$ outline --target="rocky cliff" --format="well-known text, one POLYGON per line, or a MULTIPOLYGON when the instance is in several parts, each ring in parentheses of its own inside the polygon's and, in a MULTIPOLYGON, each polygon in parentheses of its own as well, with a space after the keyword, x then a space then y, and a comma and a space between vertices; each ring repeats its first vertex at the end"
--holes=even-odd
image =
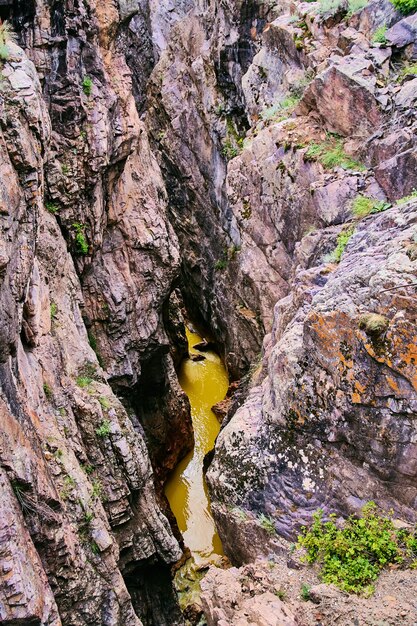
POLYGON ((355 12, 341 1, 324 10, 320 3, 246 1, 156 2, 152 0, 0 1, 0 18, 13 24, 17 41, 9 35, 1 52, 0 99, 1 160, 0 259, 0 478, 1 482, 0 551, 0 622, 9 625, 171 625, 184 623, 171 584, 170 566, 182 556, 161 491, 165 477, 193 444, 188 402, 179 386, 175 371, 186 351, 182 312, 207 329, 221 350, 233 379, 245 377, 230 405, 208 475, 214 515, 228 556, 238 565, 283 549, 258 523, 262 514, 284 538, 291 538, 319 506, 347 515, 371 498, 408 522, 416 521, 416 297, 417 221, 416 16, 402 17, 387 0, 371 0, 355 12))

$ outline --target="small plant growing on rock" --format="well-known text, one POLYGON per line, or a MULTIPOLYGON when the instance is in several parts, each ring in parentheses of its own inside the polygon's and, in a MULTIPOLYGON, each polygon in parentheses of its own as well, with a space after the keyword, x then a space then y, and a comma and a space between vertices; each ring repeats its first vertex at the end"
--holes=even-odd
POLYGON ((107 420, 103 420, 100 425, 95 431, 97 435, 98 436, 102 438, 106 437, 110 434, 111 430, 111 425, 109 421, 107 420))
POLYGON ((398 81, 402 81, 405 78, 409 76, 411 77, 417 75, 417 63, 413 64, 406 64, 401 70, 398 76, 398 81))
POLYGON ((91 497, 93 499, 102 499, 103 495, 103 487, 100 481, 99 480, 95 480, 92 484, 92 488, 91 497))
POLYGON ((378 514, 376 504, 370 501, 362 510, 361 516, 349 516, 342 525, 337 522, 337 515, 331 514, 325 522, 323 510, 318 510, 313 516, 313 522, 310 528, 304 527, 298 539, 298 547, 307 550, 304 559, 308 564, 317 562, 320 566, 320 576, 324 583, 334 584, 344 591, 369 595, 374 591, 373 584, 382 569, 390 565, 412 567, 417 566, 417 529, 396 529, 391 517, 378 514))
POLYGON ((228 160, 230 160, 234 158, 239 155, 240 151, 239 146, 233 143, 230 139, 226 139, 223 143, 222 149, 221 151, 223 156, 228 160))
POLYGON ((310 593, 310 586, 304 583, 301 587, 300 592, 301 599, 306 602, 307 600, 308 602, 311 598, 310 593))
POLYGON ((89 247, 84 233, 85 225, 80 223, 73 223, 72 226, 75 232, 75 242, 76 252, 81 255, 88 255, 89 247))
POLYGON ((275 591, 275 595, 282 601, 285 601, 287 597, 287 595, 286 591, 281 588, 280 588, 275 591))
POLYGON ((45 207, 49 213, 54 214, 55 214, 59 211, 59 207, 55 204, 51 202, 45 202, 45 207))
POLYGON ((52 302, 50 306, 50 314, 51 320, 54 320, 56 318, 58 310, 58 308, 55 302, 52 302))
POLYGON ((77 385, 81 388, 87 388, 92 382, 92 378, 88 376, 78 376, 76 380, 77 385))
POLYGON ((408 195, 398 200, 397 199, 396 205, 401 205, 409 202, 413 200, 413 199, 417 199, 417 190, 415 189, 414 189, 411 194, 408 195))
POLYGON ((350 169, 362 171, 366 168, 345 153, 343 143, 341 139, 329 135, 327 141, 319 144, 315 143, 311 143, 306 151, 305 158, 308 160, 312 160, 320 162, 326 169, 332 169, 335 167, 340 167, 343 169, 350 169))
POLYGON ((390 0, 394 7, 401 12, 401 13, 406 15, 413 12, 417 11, 417 0, 390 0))
POLYGON ((319 14, 323 15, 330 14, 334 14, 342 8, 344 4, 344 0, 320 0, 320 5, 318 10, 319 14))
POLYGON ((45 395, 48 400, 50 400, 53 398, 53 394, 52 389, 49 384, 45 382, 43 385, 43 390, 45 395))
POLYGON ((378 336, 386 332, 389 326, 389 320, 384 316, 379 314, 373 313, 368 313, 361 316, 359 320, 359 328, 369 335, 374 336, 378 336))
POLYGON ((219 271, 226 269, 227 265, 227 259, 224 258, 219 260, 214 264, 214 268, 217 270, 221 270, 219 271))
POLYGON ((90 474, 94 473, 95 469, 93 465, 86 463, 88 464, 81 464, 81 466, 82 470, 88 475, 92 475, 90 474))
POLYGON ((363 9, 368 4, 368 0, 348 0, 348 9, 347 16, 348 18, 355 14, 357 12, 363 9))
POLYGON ((352 211, 355 217, 357 217, 360 219, 365 217, 371 214, 379 213, 391 207, 391 204, 384 201, 379 201, 373 198, 371 198, 362 195, 358 195, 353 202, 352 207, 352 211))
POLYGON ((8 44, 16 41, 16 36, 11 25, 8 21, 3 21, 5 22, 0 23, 0 59, 5 60, 9 60, 10 53, 8 44))
POLYGON ((76 481, 69 475, 67 475, 64 479, 64 485, 60 492, 60 496, 62 500, 67 500, 76 485, 76 481))
POLYGON ((354 232, 354 228, 352 227, 347 230, 341 232, 338 237, 337 241, 337 245, 331 256, 332 260, 338 264, 341 260, 342 256, 348 243, 354 232))
POLYGON ((259 520, 260 526, 270 534, 272 535, 276 534, 276 530, 273 519, 263 514, 259 515, 259 520))
POLYGON ((92 79, 88 76, 84 76, 82 84, 83 91, 86 96, 88 97, 91 95, 92 91, 93 83, 92 79))
POLYGON ((293 111, 300 101, 301 96, 295 93, 292 93, 266 109, 261 112, 260 116, 264 122, 279 122, 285 120, 293 111))
POLYGON ((103 409, 109 409, 111 405, 109 400, 108 398, 104 396, 100 396, 99 398, 99 402, 103 409))
POLYGON ((372 37, 372 43, 378 43, 384 45, 387 43, 386 34, 387 30, 387 26, 384 24, 377 28, 374 33, 372 37))

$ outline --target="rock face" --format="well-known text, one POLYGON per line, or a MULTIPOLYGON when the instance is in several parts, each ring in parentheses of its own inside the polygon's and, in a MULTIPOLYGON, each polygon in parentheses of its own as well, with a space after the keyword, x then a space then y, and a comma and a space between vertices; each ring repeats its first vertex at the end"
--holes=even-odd
POLYGON ((168 335, 170 296, 180 265, 178 241, 166 218, 166 191, 134 102, 132 78, 114 28, 139 7, 110 8, 90 3, 67 9, 39 1, 26 13, 19 5, 3 8, 18 29, 25 52, 10 41, 2 70, 1 132, 1 265, 0 380, 2 389, 0 451, 2 502, 0 619, 10 624, 126 625, 183 623, 170 582, 169 566, 182 555, 168 522, 157 505, 146 439, 158 478, 162 479, 192 443, 188 403, 177 382, 170 349, 177 337, 168 335), (116 389, 137 412, 130 416, 112 391, 116 389), (153 594, 165 600, 154 603, 153 594))
POLYGON ((393 46, 381 47, 369 43, 374 31, 381 23, 393 24, 399 20, 385 3, 380 3, 371 23, 367 10, 351 18, 347 25, 335 14, 331 21, 317 15, 313 6, 299 3, 288 13, 274 20, 265 31, 262 46, 244 78, 252 127, 241 152, 228 166, 228 197, 242 245, 238 260, 242 269, 247 264, 261 290, 259 294, 263 314, 272 309, 268 297, 276 300, 272 331, 264 340, 261 372, 242 406, 230 409, 218 439, 213 461, 207 475, 213 511, 227 555, 238 564, 279 552, 280 548, 262 540, 261 515, 266 516, 279 534, 291 540, 318 507, 344 515, 359 510, 366 501, 374 498, 383 508, 393 508, 401 518, 416 522, 417 487, 415 461, 416 450, 415 309, 415 239, 417 212, 414 159, 416 119, 413 109, 413 75, 407 76, 407 55, 397 83, 398 70, 389 65, 389 59, 414 42, 408 23, 391 31, 409 33, 410 41, 389 39, 393 46), (358 208, 360 200, 369 199, 369 208, 362 212, 358 208), (259 525, 243 521, 247 513, 259 525), (300 86, 300 68, 305 76, 300 86))
MULTIPOLYGON (((316 3, 147 1, 137 0, 60 2, 0 2, 0 18, 13 22, 19 46, 9 38, 1 62, 0 151, 0 487, 0 621, 10 625, 172 626, 184 623, 171 584, 170 567, 183 553, 163 512, 162 487, 166 476, 193 444, 189 406, 175 374, 186 350, 182 309, 205 328, 223 352, 232 378, 240 378, 264 349, 248 394, 244 381, 222 408, 223 424, 208 477, 214 512, 227 554, 238 564, 282 551, 282 543, 259 522, 262 513, 282 536, 290 538, 318 506, 346 515, 371 498, 414 522, 417 498, 415 313, 417 183, 414 57, 416 46, 415 16, 400 18, 388 0, 374 0, 348 19, 344 8, 322 16, 316 3), (384 45, 371 42, 376 27, 388 26, 384 45)), ((271 612, 282 613, 282 624, 297 622, 268 590, 252 604, 207 596, 207 615, 210 622, 267 623, 271 612)))
MULTIPOLYGON (((262 384, 252 390, 247 401, 220 434, 208 476, 215 500, 214 513, 222 526, 225 520, 219 509, 226 503, 271 516, 280 534, 291 538, 298 527, 308 521, 311 512, 320 507, 342 513, 358 509, 369 499, 375 499, 387 509, 392 507, 401 516, 415 521, 416 496, 415 455, 415 332, 412 320, 415 313, 414 287, 404 287, 415 279, 415 263, 407 252, 413 244, 417 215, 415 202, 370 218, 358 225, 339 266, 324 264, 311 268, 302 268, 301 245, 299 269, 295 276, 293 293, 276 304, 274 329, 264 344, 266 376, 262 384)), ((232 550, 239 551, 237 540, 232 550)))
POLYGON ((202 598, 209 626, 234 624, 243 626, 247 624, 256 624, 260 626, 296 626, 297 622, 292 613, 277 596, 269 591, 254 596, 250 593, 246 599, 242 591, 242 582, 238 576, 239 572, 234 568, 226 570, 218 570, 213 567, 202 581, 202 598))

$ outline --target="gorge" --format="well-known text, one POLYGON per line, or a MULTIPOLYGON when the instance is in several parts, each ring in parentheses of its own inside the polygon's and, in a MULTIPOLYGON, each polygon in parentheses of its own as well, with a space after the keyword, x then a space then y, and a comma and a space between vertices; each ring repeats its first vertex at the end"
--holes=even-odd
POLYGON ((369 500, 392 515, 394 527, 416 533, 417 510, 417 6, 384 0, 176 0, 0 0, 0 624, 7 626, 246 626, 414 624, 417 620, 417 577, 411 568, 386 568, 372 597, 350 595, 322 581, 318 572, 298 559, 293 543, 318 508, 340 520, 359 513, 369 500), (180 606, 174 575, 189 554, 211 550, 226 555, 212 564, 202 558, 192 602, 180 606), (196 402, 190 382, 208 370, 209 397, 202 403, 211 434, 202 447, 195 423, 196 402), (193 474, 198 495, 186 512, 184 465, 197 458, 206 473, 206 492, 201 468, 193 474), (187 532, 188 521, 207 542, 203 550, 187 532), (191 328, 209 341, 196 353, 191 328))

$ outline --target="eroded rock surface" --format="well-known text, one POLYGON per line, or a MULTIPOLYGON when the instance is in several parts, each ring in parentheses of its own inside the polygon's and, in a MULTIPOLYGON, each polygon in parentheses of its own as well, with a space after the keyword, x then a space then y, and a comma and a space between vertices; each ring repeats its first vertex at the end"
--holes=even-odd
MULTIPOLYGON (((318 13, 319 3, 140 1, 58 3, 35 0, 23 3, 1 3, 0 17, 14 23, 19 45, 8 42, 8 59, 2 60, 0 118, 0 364, 1 400, 0 459, 2 498, 0 620, 10 623, 125 626, 182 624, 168 569, 182 554, 158 502, 165 477, 193 444, 188 402, 178 384, 176 370, 186 352, 182 304, 223 351, 232 379, 255 370, 247 397, 248 377, 222 408, 223 426, 208 477, 214 513, 227 553, 237 565, 283 552, 283 543, 260 523, 263 514, 281 536, 292 537, 318 506, 347 515, 370 499, 414 522, 417 499, 416 400, 416 156, 415 77, 410 68, 416 56, 415 16, 401 17, 388 0, 374 0, 350 17, 345 6, 327 14, 318 13), (387 25, 385 45, 372 41, 376 28, 387 25), (361 197, 370 201, 364 213, 353 210, 361 197)), ((268 614, 282 611, 287 624, 296 621, 267 589, 252 603, 207 597, 207 619, 270 624, 268 614)))

